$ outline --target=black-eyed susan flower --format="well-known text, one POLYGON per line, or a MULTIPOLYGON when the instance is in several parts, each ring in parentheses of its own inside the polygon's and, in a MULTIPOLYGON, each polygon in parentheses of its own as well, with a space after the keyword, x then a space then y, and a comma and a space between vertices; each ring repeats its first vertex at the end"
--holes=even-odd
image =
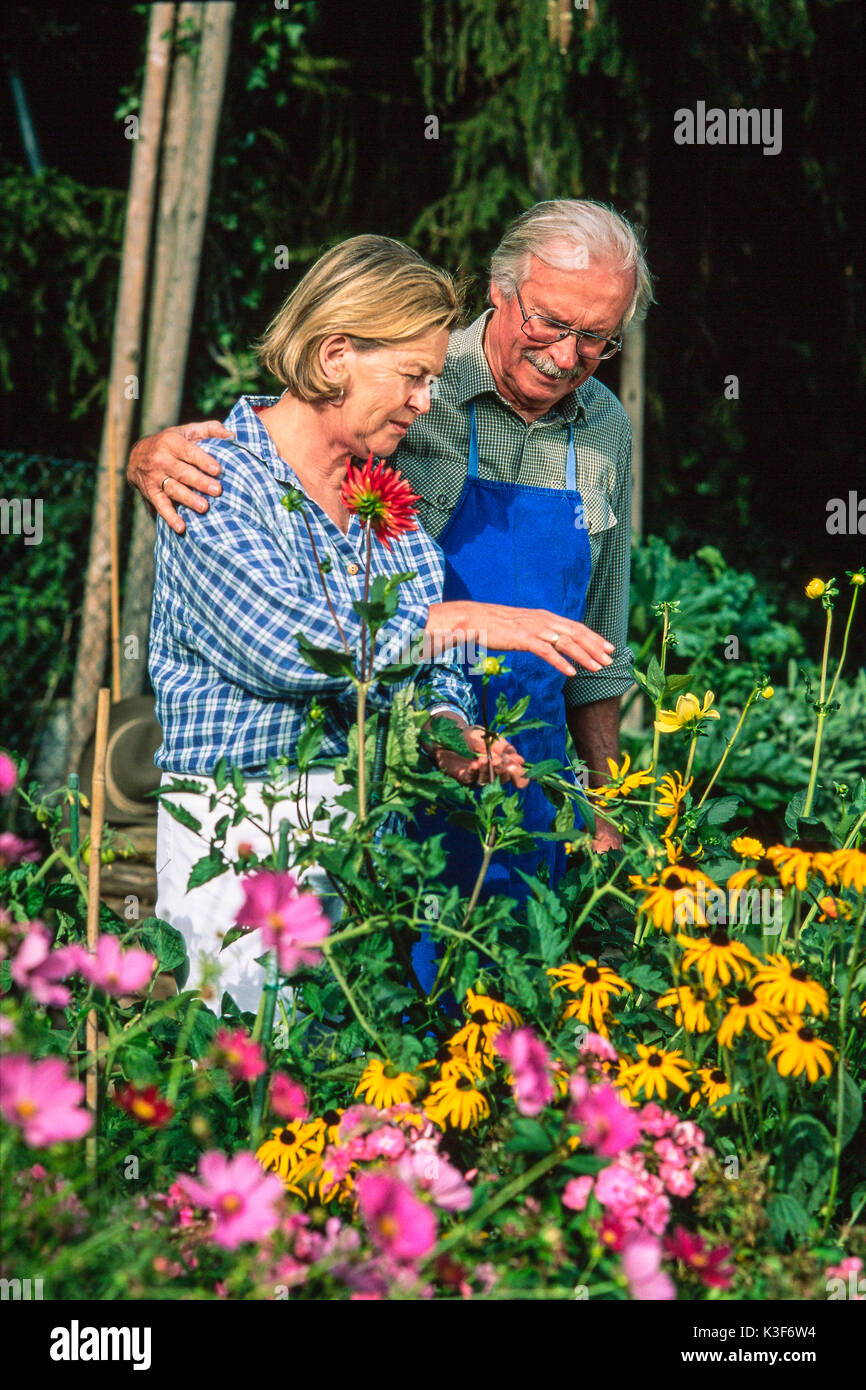
POLYGON ((764 853, 753 862, 744 864, 743 868, 735 871, 727 880, 727 886, 731 893, 740 893, 749 887, 760 888, 767 884, 778 886, 779 876, 776 864, 764 853))
POLYGON ((729 1009, 721 1023, 718 1033, 718 1041, 721 1046, 730 1047, 735 1037, 741 1034, 747 1026, 762 1040, 772 1040, 778 1032, 778 1025, 774 1013, 774 1008, 767 999, 744 986, 739 989, 735 998, 728 999, 729 1009))
POLYGON ((654 813, 661 818, 668 817, 668 823, 663 832, 663 837, 670 837, 676 828, 679 818, 683 800, 693 784, 693 777, 684 783, 679 771, 664 774, 659 783, 659 799, 654 813))
POLYGON ((841 884, 846 887, 861 893, 866 892, 866 853, 855 849, 844 849, 831 854, 831 870, 841 884))
POLYGON ((695 1108, 703 1097, 711 1107, 724 1097, 730 1093, 731 1089, 724 1071, 718 1067, 697 1068, 697 1074, 700 1079, 700 1086, 691 1095, 689 1100, 690 1108, 695 1108))
POLYGON ((401 1071, 392 1064, 375 1057, 370 1057, 355 1090, 355 1096, 363 1096, 367 1103, 381 1109, 400 1103, 411 1102, 418 1093, 418 1079, 410 1073, 401 1071))
POLYGON ((818 922, 824 922, 842 920, 846 921, 851 920, 853 913, 852 905, 844 899, 830 895, 819 898, 818 904, 820 911, 818 922))
POLYGON ((818 1080, 820 1072, 829 1077, 832 1070, 832 1059, 834 1051, 830 1044, 819 1038, 801 1017, 793 1017, 788 1020, 773 1042, 768 1052, 768 1060, 775 1060, 779 1074, 798 1076, 805 1072, 811 1082, 818 1080))
POLYGON ((793 884, 802 892, 806 890, 811 877, 818 873, 822 874, 828 884, 832 886, 835 882, 832 853, 812 846, 804 842, 790 847, 779 845, 768 848, 766 857, 776 867, 782 887, 787 887, 793 884))
POLYGON ((719 713, 711 708, 714 701, 714 692, 706 691, 703 703, 692 693, 688 692, 678 697, 675 710, 659 710, 657 718, 654 722, 654 729, 661 733, 674 732, 689 725, 698 724, 705 719, 720 719, 719 713))
POLYGON ((611 780, 605 785, 590 790, 589 795, 606 803, 625 798, 642 786, 651 784, 655 780, 651 771, 637 771, 629 773, 631 762, 630 755, 625 754, 620 767, 612 758, 606 759, 611 780))
POLYGON ((455 1058, 447 1076, 443 1076, 432 1085, 424 1104, 424 1111, 428 1118, 444 1130, 449 1125, 455 1128, 466 1129, 475 1126, 480 1120, 489 1116, 490 1108, 486 1097, 477 1087, 477 1077, 466 1064, 455 1058))
POLYGON ((629 882, 634 890, 643 891, 644 895, 637 905, 637 911, 648 916, 656 928, 670 934, 676 925, 694 924, 700 926, 707 925, 703 904, 708 892, 716 892, 716 886, 708 876, 680 861, 645 879, 637 875, 629 875, 629 882))
POLYGON ((668 991, 656 1001, 656 1008, 663 1009, 676 1006, 675 1023, 691 1033, 703 1033, 710 1031, 711 1023, 707 1013, 707 1003, 717 997, 718 991, 687 985, 681 985, 668 991))
POLYGON ((317 1118, 310 1121, 294 1121, 273 1129, 269 1140, 264 1141, 256 1152, 256 1158, 263 1168, 277 1173, 287 1185, 292 1184, 298 1171, 311 1155, 320 1155, 324 1148, 327 1136, 327 1126, 322 1119, 317 1118))
POLYGON ((826 1016, 828 1012, 828 998, 826 990, 820 983, 811 979, 802 965, 791 961, 782 954, 770 954, 753 975, 751 983, 753 989, 767 1002, 776 1008, 798 1016, 808 1009, 814 1014, 826 1016))
POLYGON ((561 988, 578 997, 570 1000, 563 1012, 563 1021, 574 1018, 587 1025, 592 1021, 597 1031, 607 1037, 604 1015, 609 1006, 611 996, 617 997, 624 991, 631 991, 631 986, 607 966, 599 965, 594 958, 584 963, 570 963, 560 967, 548 969, 547 974, 554 982, 551 987, 552 993, 561 988))
POLYGON ((698 938, 692 938, 682 934, 676 940, 684 947, 683 968, 687 970, 694 965, 700 973, 706 986, 711 986, 716 978, 722 986, 728 985, 732 979, 744 980, 749 969, 757 966, 758 962, 742 941, 731 939, 726 930, 720 926, 709 935, 698 938))
POLYGON ((454 1057, 465 1059, 473 1070, 477 1070, 480 1063, 492 1069, 495 1064, 496 1055, 493 1045, 496 1038, 504 1027, 518 1028, 523 1021, 521 1016, 514 1008, 491 996, 468 989, 463 1007, 469 1014, 466 1024, 447 1041, 448 1053, 454 1057))
POLYGON ((522 1025, 523 1021, 522 1017, 516 1009, 488 994, 483 994, 468 987, 464 1004, 464 1009, 470 1016, 477 1014, 490 1021, 494 1021, 512 1027, 518 1027, 522 1025))
POLYGON ((731 841, 731 847, 742 859, 762 859, 766 853, 765 847, 761 841, 753 837, 747 836, 738 836, 731 841))
POLYGON ((688 1077, 691 1071, 690 1065, 679 1050, 666 1051, 650 1046, 637 1044, 639 1060, 622 1069, 621 1079, 636 1096, 642 1090, 648 1100, 657 1093, 662 1101, 667 1099, 669 1082, 683 1091, 689 1090, 688 1077))

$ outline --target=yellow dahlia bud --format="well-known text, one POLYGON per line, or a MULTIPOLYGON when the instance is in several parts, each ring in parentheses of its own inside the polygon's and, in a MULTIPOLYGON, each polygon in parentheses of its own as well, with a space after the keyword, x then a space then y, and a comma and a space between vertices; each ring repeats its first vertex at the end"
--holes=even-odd
POLYGON ((482 669, 484 675, 495 676, 501 674, 502 669, 502 665, 499 659, 494 657, 488 657, 483 660, 482 669))
POLYGON ((805 588, 806 595, 811 599, 815 599, 819 598, 824 594, 826 587, 824 581, 814 577, 805 588))
POLYGON ((767 685, 761 692, 761 696, 765 699, 771 699, 774 695, 775 691, 773 685, 767 685))
POLYGON ((852 573, 850 577, 852 585, 858 587, 863 586, 866 581, 866 575, 861 571, 852 573))

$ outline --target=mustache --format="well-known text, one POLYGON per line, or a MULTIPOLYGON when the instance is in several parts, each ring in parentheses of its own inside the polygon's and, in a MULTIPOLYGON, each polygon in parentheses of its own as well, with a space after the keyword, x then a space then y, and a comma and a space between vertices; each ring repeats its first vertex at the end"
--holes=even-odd
POLYGON ((530 351, 525 353, 526 358, 540 371, 546 376, 554 380, 563 380, 575 378, 581 375, 584 370, 582 365, 578 364, 572 369, 564 369, 559 367, 549 358, 540 353, 530 351))

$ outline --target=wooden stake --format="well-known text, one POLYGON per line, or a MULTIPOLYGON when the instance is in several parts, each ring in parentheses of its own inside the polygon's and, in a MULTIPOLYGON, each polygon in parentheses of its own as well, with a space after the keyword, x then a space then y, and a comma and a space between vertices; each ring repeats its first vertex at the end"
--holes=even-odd
MULTIPOLYGON (((90 845, 87 916, 87 946, 91 954, 95 952, 99 934, 100 880, 102 834, 105 804, 105 767, 109 727, 110 689, 102 687, 98 696, 91 798, 90 845)), ((89 1057, 85 1084, 87 1108, 93 1117, 94 1126, 87 1140, 87 1164, 94 1169, 97 1160, 98 1066, 96 1055, 98 1044, 97 1011, 91 1008, 86 1019, 86 1046, 89 1057)))
POLYGON ((112 698, 115 703, 121 699, 120 662, 120 612, 119 589, 119 554, 116 449, 117 433, 113 399, 109 398, 107 426, 108 438, 108 456, 110 555, 110 612, 112 668, 112 698))

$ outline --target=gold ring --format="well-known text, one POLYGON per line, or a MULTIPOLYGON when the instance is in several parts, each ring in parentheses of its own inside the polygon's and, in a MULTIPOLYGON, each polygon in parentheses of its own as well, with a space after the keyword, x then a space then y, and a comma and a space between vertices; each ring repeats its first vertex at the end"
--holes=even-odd
POLYGON ((556 649, 558 642, 561 638, 562 634, 558 633, 554 633, 554 636, 550 640, 552 646, 556 649))
POLYGON ((169 474, 162 481, 160 488, 161 492, 165 490, 165 485, 169 480, 169 474))

